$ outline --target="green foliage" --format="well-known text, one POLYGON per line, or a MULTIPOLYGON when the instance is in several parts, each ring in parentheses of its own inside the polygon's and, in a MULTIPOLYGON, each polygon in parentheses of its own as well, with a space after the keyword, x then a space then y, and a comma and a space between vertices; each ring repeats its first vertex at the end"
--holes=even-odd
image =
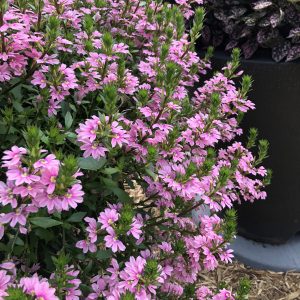
POLYGON ((121 296, 121 300, 134 300, 135 298, 134 294, 130 293, 131 292, 126 292, 126 294, 122 295, 121 296))
POLYGON ((251 289, 251 283, 249 279, 245 277, 241 279, 239 283, 239 286, 236 292, 236 299, 239 300, 247 300, 251 289))
POLYGON ((97 170, 102 169, 105 164, 107 159, 103 158, 97 160, 91 157, 86 157, 88 158, 78 158, 78 165, 81 169, 86 170, 97 170))
POLYGON ((230 242, 235 236, 237 232, 237 214, 235 210, 233 209, 229 209, 225 211, 224 222, 222 227, 222 231, 225 242, 226 241, 230 242))
POLYGON ((62 224, 63 223, 59 221, 51 218, 49 217, 34 217, 30 219, 30 221, 32 224, 45 229, 50 228, 56 226, 58 226, 62 224))
POLYGON ((31 300, 31 297, 27 295, 26 296, 21 288, 15 288, 9 287, 7 291, 8 296, 5 297, 5 300, 31 300))

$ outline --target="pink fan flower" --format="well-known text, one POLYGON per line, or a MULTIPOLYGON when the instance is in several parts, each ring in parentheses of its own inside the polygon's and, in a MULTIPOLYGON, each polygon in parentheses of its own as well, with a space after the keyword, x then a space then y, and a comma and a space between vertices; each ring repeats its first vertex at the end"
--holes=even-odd
POLYGON ((39 278, 35 275, 36 276, 22 278, 20 281, 20 285, 23 289, 23 290, 26 294, 33 295, 38 299, 49 300, 59 300, 59 298, 55 296, 55 289, 50 287, 49 283, 45 280, 39 280, 39 278))
POLYGON ((58 167, 49 167, 51 168, 44 169, 41 179, 41 183, 47 186, 47 190, 46 190, 48 194, 53 194, 54 191, 56 187, 56 179, 58 175, 59 171, 58 167))
POLYGON ((88 240, 81 240, 76 243, 76 247, 83 250, 83 254, 84 253, 90 252, 89 251, 93 253, 96 252, 97 248, 96 245, 88 240))
POLYGON ((69 207, 76 208, 78 204, 83 202, 83 198, 84 192, 83 193, 81 184, 75 184, 69 189, 68 189, 67 193, 62 197, 62 201, 61 205, 63 210, 69 210, 69 207))
POLYGON ((89 141, 85 141, 80 147, 81 150, 84 150, 83 157, 88 157, 92 156, 94 159, 98 159, 106 156, 106 152, 110 151, 102 145, 102 144, 95 141, 91 142, 89 141))
POLYGON ((105 245, 107 248, 111 248, 114 253, 118 252, 119 251, 125 251, 126 248, 124 244, 120 241, 116 235, 114 230, 110 227, 106 228, 106 230, 110 234, 104 237, 105 245))
POLYGON ((3 166, 8 168, 14 166, 18 165, 22 156, 27 153, 27 151, 26 149, 21 147, 14 146, 10 149, 12 150, 8 150, 4 151, 4 155, 2 159, 3 159, 4 163, 3 166))
POLYGON ((125 130, 117 123, 119 122, 114 121, 112 124, 112 131, 113 137, 111 141, 111 142, 113 149, 117 144, 120 148, 124 144, 128 144, 128 140, 129 136, 125 130))
POLYGON ((92 142, 96 139, 98 127, 100 123, 100 119, 96 116, 92 116, 92 118, 87 120, 86 121, 84 124, 79 124, 79 128, 75 131, 78 135, 78 141, 83 142, 88 141, 92 142))
POLYGON ((105 290, 106 284, 105 280, 100 277, 101 276, 97 276, 93 278, 92 277, 91 283, 92 283, 91 287, 92 287, 93 292, 89 294, 86 300, 96 300, 102 297, 103 295, 103 291, 105 290))
POLYGON ((49 213, 53 213, 55 211, 61 211, 62 209, 62 203, 61 199, 57 196, 51 194, 45 193, 47 192, 43 192, 41 193, 40 193, 35 197, 34 202, 38 207, 47 207, 49 213))
POLYGON ((38 71, 36 71, 35 73, 34 71, 33 77, 32 75, 33 79, 31 82, 33 85, 36 85, 43 89, 47 87, 47 81, 46 77, 42 72, 38 71))
POLYGON ((119 287, 129 291, 134 292, 135 288, 138 284, 143 273, 144 269, 146 265, 146 260, 143 258, 139 256, 135 258, 131 256, 129 262, 125 262, 125 268, 120 273, 120 277, 122 280, 119 285, 119 287))
POLYGON ((34 198, 36 197, 38 193, 42 192, 42 186, 38 184, 33 184, 29 185, 23 186, 18 186, 14 188, 13 193, 19 195, 23 198, 30 196, 34 198))
POLYGON ((30 183, 36 182, 40 180, 40 177, 36 175, 32 174, 29 173, 31 172, 27 169, 29 168, 19 168, 15 169, 11 169, 6 172, 8 180, 15 181, 15 183, 17 186, 25 183, 28 184, 32 184, 30 183))
POLYGON ((119 217, 119 213, 114 209, 107 208, 103 211, 105 212, 101 212, 98 218, 98 222, 102 224, 101 229, 106 229, 111 228, 111 225, 117 221, 118 221, 119 217))
POLYGON ((0 270, 0 299, 5 299, 2 297, 8 296, 8 294, 6 292, 9 283, 11 279, 11 276, 7 275, 7 272, 3 270, 0 270))
POLYGON ((220 290, 218 294, 212 297, 212 300, 235 300, 234 296, 233 298, 232 292, 225 289, 221 289, 223 290, 220 290))
POLYGON ((16 196, 14 194, 13 190, 14 186, 13 182, 9 181, 8 180, 7 185, 3 182, 0 182, 0 203, 4 206, 10 204, 12 208, 16 208, 18 204, 16 196))
POLYGON ((111 274, 109 278, 109 281, 113 283, 117 282, 119 275, 119 266, 117 260, 113 258, 111 261, 111 267, 107 268, 107 272, 109 272, 111 274))
POLYGON ((15 227, 17 223, 18 224, 25 226, 25 225, 27 221, 27 215, 24 209, 23 210, 24 206, 23 206, 15 212, 11 212, 3 215, 3 216, 0 217, 0 222, 4 224, 10 223, 10 227, 15 227))
POLYGON ((94 243, 97 241, 97 223, 96 219, 87 217, 83 219, 88 223, 88 227, 86 229, 87 233, 88 231, 88 236, 91 242, 94 243))
POLYGON ((134 238, 138 240, 141 236, 143 232, 141 229, 143 227, 143 223, 142 225, 141 221, 134 217, 131 226, 130 230, 127 233, 127 235, 129 235, 131 234, 134 238))
POLYGON ((53 167, 58 168, 60 164, 59 160, 57 160, 55 155, 51 154, 50 154, 46 156, 46 157, 39 160, 35 163, 34 164, 34 168, 43 168, 48 167, 46 168, 53 167))

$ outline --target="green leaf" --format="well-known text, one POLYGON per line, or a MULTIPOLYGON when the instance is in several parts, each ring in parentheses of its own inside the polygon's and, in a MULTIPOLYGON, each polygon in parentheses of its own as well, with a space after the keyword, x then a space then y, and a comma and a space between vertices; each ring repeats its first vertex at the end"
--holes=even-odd
POLYGON ((113 179, 106 178, 102 178, 102 179, 104 183, 106 188, 118 197, 119 201, 122 202, 130 201, 131 199, 129 195, 124 190, 119 187, 117 182, 112 180, 113 179))
POLYGON ((65 123, 66 129, 68 129, 72 126, 73 120, 73 118, 70 112, 68 111, 65 116, 65 123))
POLYGON ((153 178, 154 179, 158 178, 157 177, 157 176, 150 168, 146 168, 145 170, 147 174, 153 178))
POLYGON ((97 259, 101 260, 105 260, 110 258, 111 256, 112 258, 112 254, 111 250, 100 250, 98 251, 97 251, 96 255, 97 259))
POLYGON ((105 158, 101 158, 98 160, 95 159, 91 157, 86 157, 88 158, 78 158, 78 165, 81 169, 90 170, 96 170, 100 169, 105 165, 106 161, 106 159, 105 158))
POLYGON ((22 112, 23 110, 24 112, 24 109, 20 103, 16 101, 13 101, 13 106, 18 113, 22 112))
POLYGON ((129 195, 125 191, 120 188, 113 188, 111 189, 113 193, 117 196, 120 202, 125 202, 130 201, 132 200, 129 195))
POLYGON ((18 237, 17 236, 15 243, 15 244, 20 246, 24 246, 24 241, 18 237))
POLYGON ((37 226, 45 229, 48 228, 56 226, 63 224, 62 222, 52 219, 49 217, 35 217, 30 220, 32 224, 36 225, 37 226))
POLYGON ((85 212, 79 212, 72 214, 67 220, 67 222, 74 223, 81 222, 83 218, 84 218, 87 213, 85 212))
POLYGON ((108 189, 111 189, 115 187, 118 187, 118 183, 115 181, 109 178, 106 178, 102 177, 102 179, 105 185, 108 189))
POLYGON ((54 236, 53 232, 43 228, 38 228, 34 231, 35 233, 35 235, 41 239, 45 240, 46 242, 47 243, 53 239, 54 239, 55 236, 54 236))
POLYGON ((120 172, 120 169, 115 167, 116 168, 106 168, 101 172, 108 175, 110 175, 120 172))

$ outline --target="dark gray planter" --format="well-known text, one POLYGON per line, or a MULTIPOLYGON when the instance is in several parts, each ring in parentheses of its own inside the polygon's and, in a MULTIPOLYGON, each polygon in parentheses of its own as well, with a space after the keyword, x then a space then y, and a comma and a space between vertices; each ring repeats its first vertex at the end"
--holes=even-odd
MULTIPOLYGON (((266 167, 273 169, 274 174, 271 186, 267 188, 268 196, 266 200, 253 203, 244 203, 238 207, 238 218, 239 234, 243 236, 257 241, 276 244, 283 243, 300 231, 300 66, 300 62, 282 63, 277 63, 263 57, 249 60, 242 60, 242 68, 246 74, 252 75, 254 81, 253 88, 248 97, 256 104, 256 111, 247 113, 241 127, 246 131, 251 127, 259 128, 260 137, 270 140, 270 156, 265 163, 266 167)), ((213 61, 213 69, 222 67, 230 57, 222 52, 217 52, 213 61)))

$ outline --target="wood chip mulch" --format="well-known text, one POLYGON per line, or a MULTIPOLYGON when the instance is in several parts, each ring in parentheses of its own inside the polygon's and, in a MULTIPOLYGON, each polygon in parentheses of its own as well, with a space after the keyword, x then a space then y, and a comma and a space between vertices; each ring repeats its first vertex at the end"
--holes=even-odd
POLYGON ((212 272, 204 273, 200 275, 200 284, 205 285, 213 289, 223 283, 235 290, 241 278, 246 277, 250 279, 251 283, 251 291, 249 296, 249 300, 300 300, 300 273, 294 272, 276 272, 261 270, 257 270, 247 267, 239 262, 235 262, 227 265, 220 265, 218 269, 212 272))

